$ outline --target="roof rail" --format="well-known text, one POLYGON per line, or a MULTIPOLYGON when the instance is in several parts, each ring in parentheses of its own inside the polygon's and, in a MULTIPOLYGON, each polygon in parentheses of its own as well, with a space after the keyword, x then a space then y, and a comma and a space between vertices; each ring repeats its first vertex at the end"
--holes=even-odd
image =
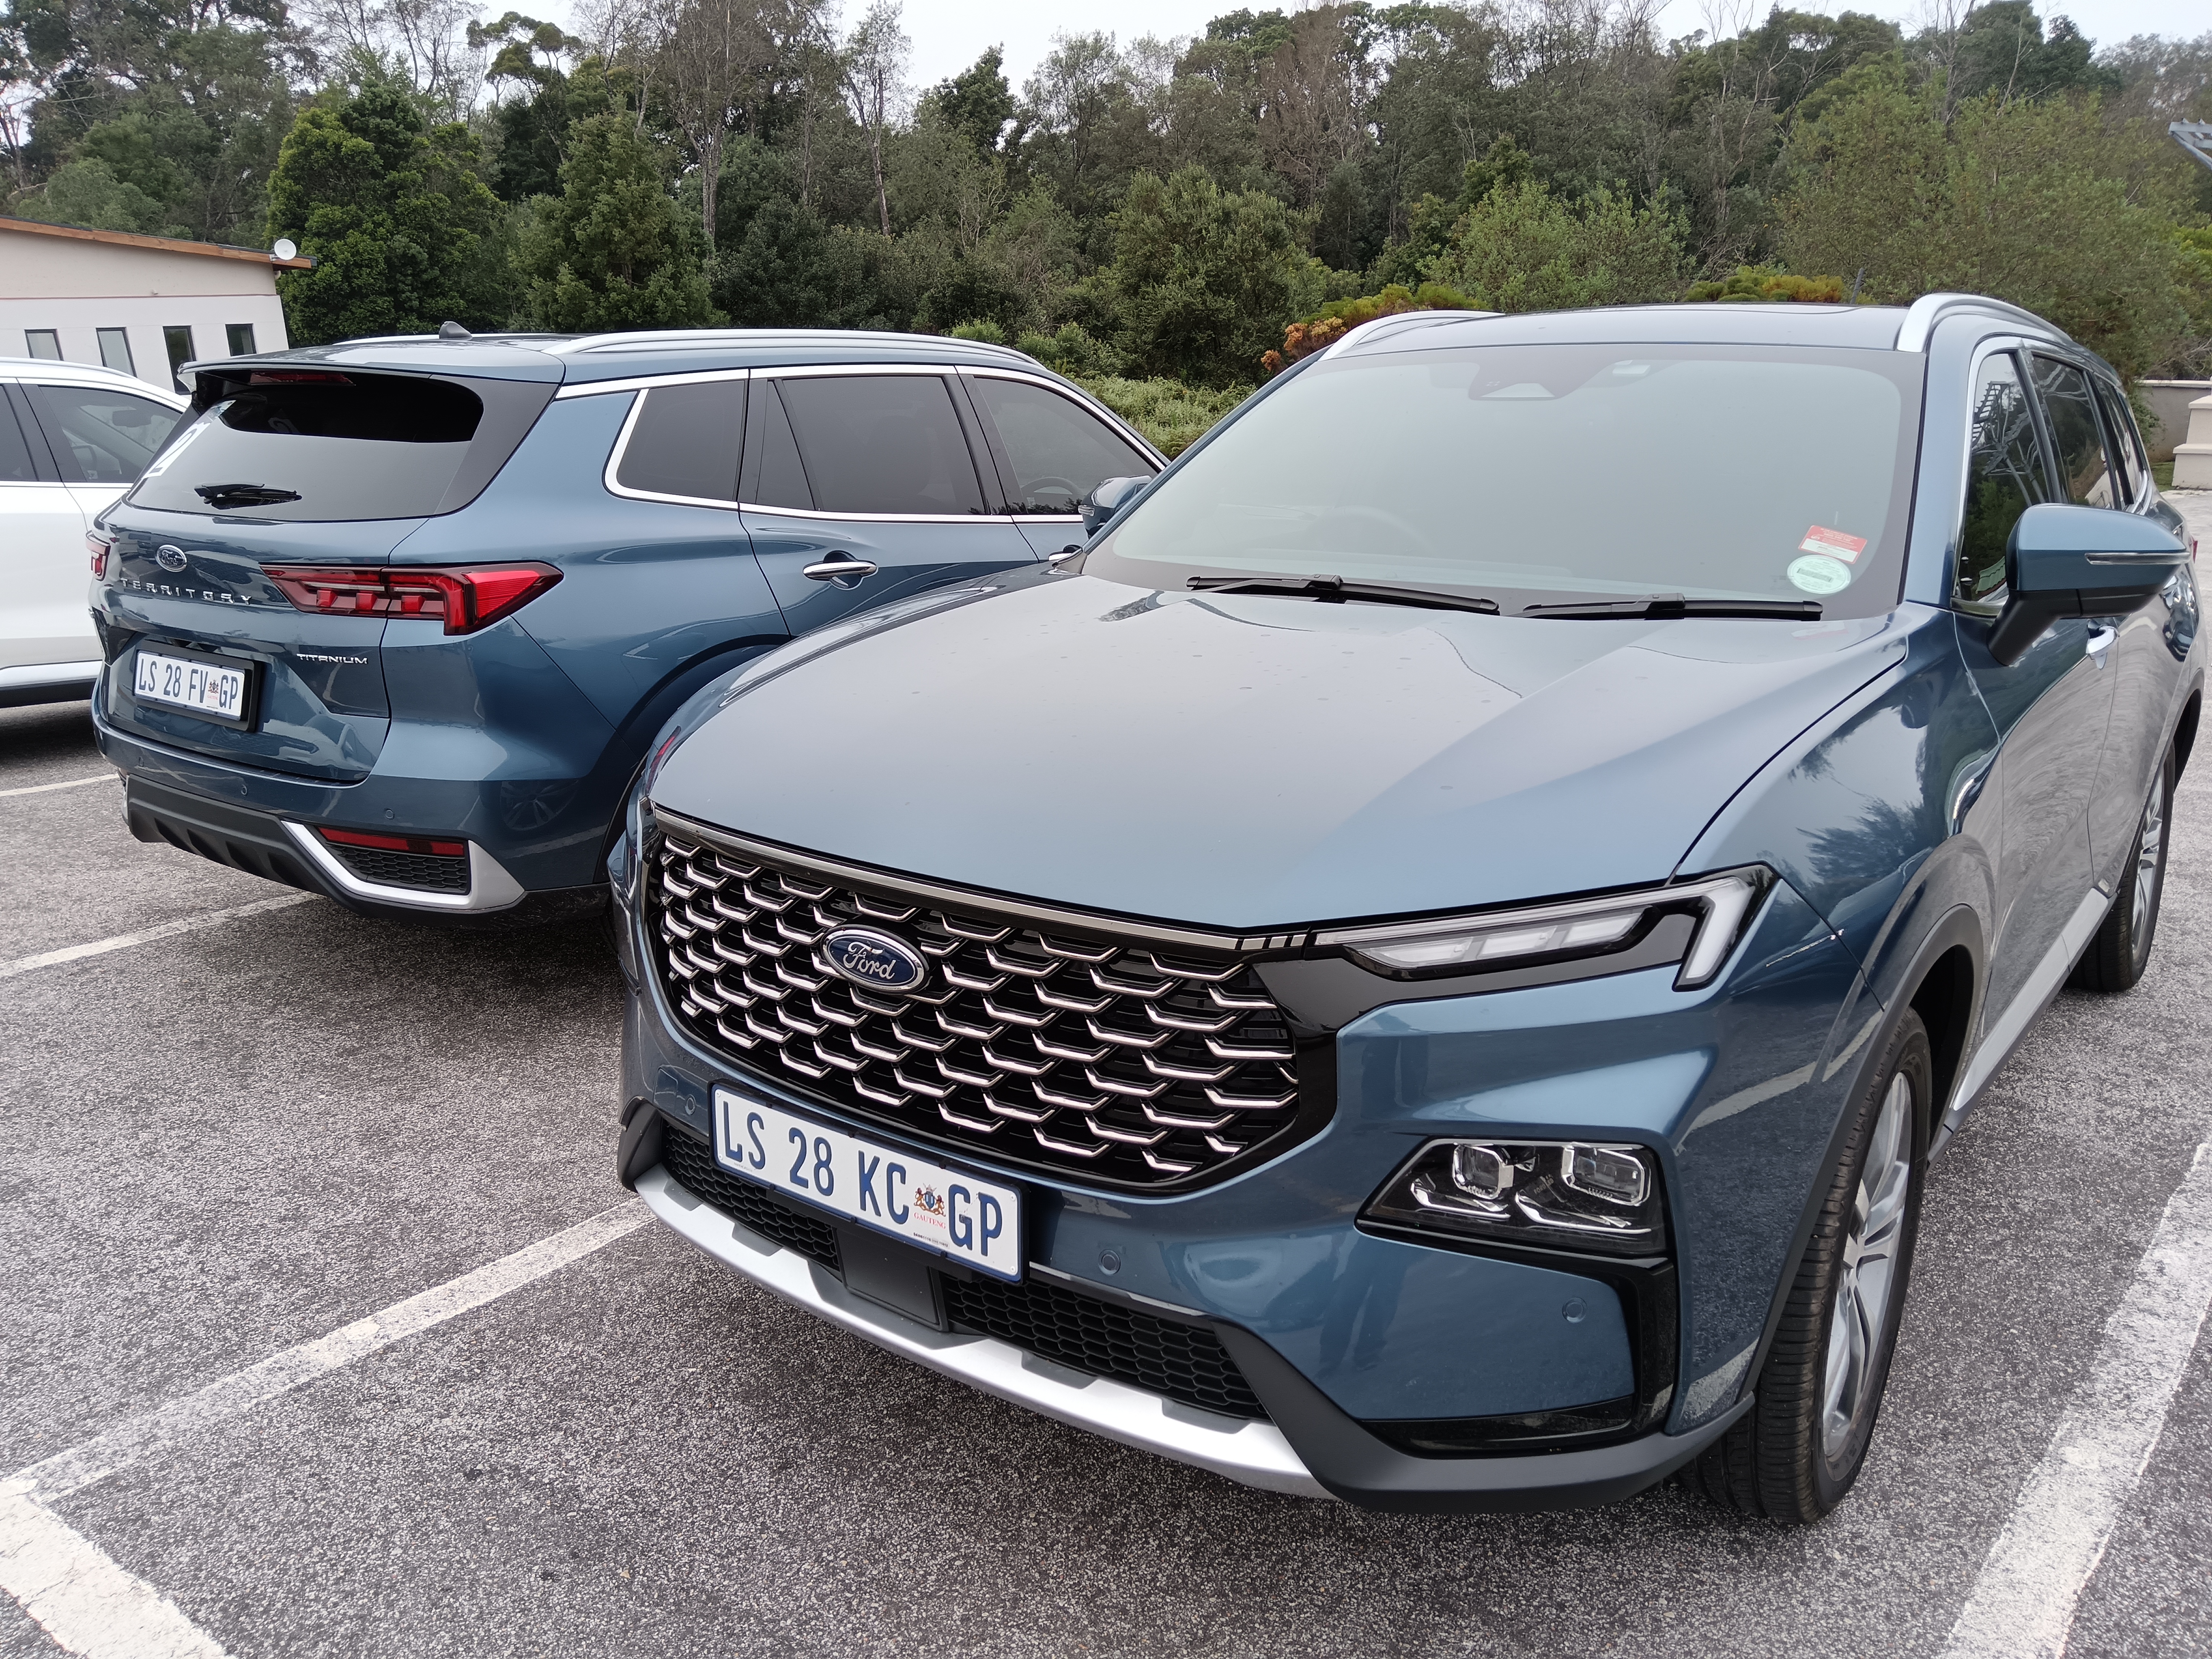
POLYGON ((1899 331, 1894 349, 1903 352, 1924 353, 1936 323, 1952 312, 1978 311, 2033 325, 2037 329, 2071 342, 2065 331, 2046 319, 2018 306, 1985 296, 1957 293, 1939 293, 1923 295, 1911 303, 1899 331))
POLYGON ((1436 308, 1390 313, 1357 325, 1329 344, 1323 355, 1333 356, 1346 351, 1354 346, 1402 331, 1454 321, 1494 318, 1503 314, 1494 311, 1436 308))
POLYGON ((662 343, 744 345, 782 341, 841 341, 858 343, 896 343, 907 345, 968 349, 1029 363, 1035 361, 1014 348, 988 343, 901 331, 823 329, 673 329, 620 331, 574 337, 544 349, 557 356, 639 349, 662 343))

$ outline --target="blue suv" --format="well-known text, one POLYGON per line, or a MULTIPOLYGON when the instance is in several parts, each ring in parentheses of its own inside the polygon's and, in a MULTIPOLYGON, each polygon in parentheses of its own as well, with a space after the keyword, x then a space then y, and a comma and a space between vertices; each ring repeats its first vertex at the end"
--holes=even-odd
POLYGON ((1723 1503, 1796 1523, 1830 1510, 1863 1466, 1905 1297, 1925 1170, 2060 985, 2126 991, 2153 947, 2174 783, 2197 731, 2203 672, 2191 550, 2155 488, 2113 372, 2038 317, 1982 298, 1934 295, 1907 308, 1681 307, 1501 318, 1436 313, 1373 322, 1280 378, 1152 483, 1131 492, 1079 557, 944 587, 765 656, 696 698, 635 793, 611 865, 629 983, 620 1172, 664 1222, 741 1274, 894 1352, 1049 1415, 1255 1486, 1403 1510, 1568 1506, 1622 1497, 1681 1469, 1723 1503))
POLYGON ((187 366, 194 415, 94 533, 94 616, 106 664, 93 703, 100 747, 125 775, 132 831, 368 911, 418 916, 553 918, 602 906, 609 831, 654 733, 698 687, 793 635, 947 582, 1030 568, 1081 539, 1081 499, 1107 477, 1153 473, 1161 459, 1114 416, 1024 356, 985 345, 912 336, 708 331, 583 337, 470 337, 451 324, 440 337, 379 339, 187 366))

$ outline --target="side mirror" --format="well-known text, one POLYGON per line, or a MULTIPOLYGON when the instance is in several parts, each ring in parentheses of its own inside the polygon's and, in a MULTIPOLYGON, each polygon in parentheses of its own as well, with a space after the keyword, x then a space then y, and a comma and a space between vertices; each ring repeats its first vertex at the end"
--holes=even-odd
POLYGON ((2047 502, 2027 508, 2014 527, 2006 554, 2010 598, 1990 634, 1988 648, 1996 662, 2008 666, 2020 660, 2054 621, 2065 617, 2129 615, 2148 603, 2188 560, 2188 548, 2154 520, 2112 509, 2047 502))
POLYGON ((1109 477, 1097 485, 1081 502, 1080 512, 1086 538, 1096 535, 1099 530, 1130 497, 1151 482, 1149 477, 1109 477))

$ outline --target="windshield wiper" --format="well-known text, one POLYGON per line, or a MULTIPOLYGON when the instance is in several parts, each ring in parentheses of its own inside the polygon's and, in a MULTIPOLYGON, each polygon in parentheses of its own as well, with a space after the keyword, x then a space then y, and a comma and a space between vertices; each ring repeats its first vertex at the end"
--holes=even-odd
POLYGON ((1492 599, 1417 588, 1347 580, 1334 575, 1319 575, 1309 579, 1192 577, 1186 585, 1192 591, 1310 598, 1328 604, 1355 600, 1419 607, 1461 610, 1493 615, 1500 612, 1498 604, 1492 599))
POLYGON ((1677 592, 1616 601, 1598 601, 1528 605, 1522 608, 1522 615, 1560 619, 1668 619, 1686 617, 1767 617, 1802 620, 1820 619, 1824 607, 1817 601, 1691 599, 1677 592))
POLYGON ((269 485, 246 483, 235 483, 195 486, 195 491, 210 507, 219 509, 240 507, 267 506, 301 500, 299 493, 269 485))

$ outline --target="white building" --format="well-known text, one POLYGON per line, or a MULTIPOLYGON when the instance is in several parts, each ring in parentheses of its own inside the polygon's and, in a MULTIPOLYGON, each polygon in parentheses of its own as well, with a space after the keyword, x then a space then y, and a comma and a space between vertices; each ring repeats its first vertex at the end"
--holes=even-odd
POLYGON ((289 343, 273 278, 277 269, 311 269, 313 260, 207 243, 0 217, 0 355, 101 363, 166 388, 174 386, 174 367, 188 360, 285 349, 289 343))

